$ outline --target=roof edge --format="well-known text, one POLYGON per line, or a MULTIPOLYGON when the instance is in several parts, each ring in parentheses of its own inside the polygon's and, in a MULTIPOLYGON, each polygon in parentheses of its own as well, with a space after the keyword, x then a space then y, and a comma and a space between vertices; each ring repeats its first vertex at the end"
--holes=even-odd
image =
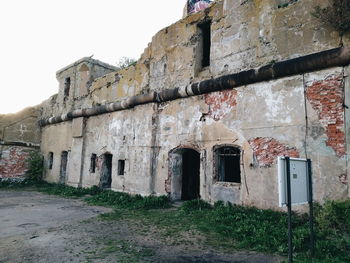
POLYGON ((80 64, 84 62, 87 62, 93 64, 98 65, 105 68, 115 71, 119 70, 119 68, 106 63, 96 59, 92 59, 91 57, 84 57, 74 62, 64 67, 56 72, 56 75, 58 75, 67 70, 80 64))

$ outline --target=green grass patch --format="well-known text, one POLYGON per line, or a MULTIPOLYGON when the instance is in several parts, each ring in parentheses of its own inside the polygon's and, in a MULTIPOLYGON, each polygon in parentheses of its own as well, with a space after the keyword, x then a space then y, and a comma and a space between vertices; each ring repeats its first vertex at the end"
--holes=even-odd
MULTIPOLYGON (((103 215, 102 218, 110 220, 128 220, 138 230, 155 228, 160 236, 164 241, 174 245, 185 242, 192 232, 205 236, 205 244, 229 251, 233 249, 243 249, 286 256, 288 251, 287 232, 287 213, 228 204, 218 202, 213 206, 198 200, 184 202, 180 209, 150 210, 146 211, 118 209, 111 213, 103 215)), ((350 262, 350 245, 349 224, 350 200, 339 202, 328 202, 323 206, 319 206, 316 210, 316 258, 312 262, 320 263, 327 262, 350 262)), ((294 254, 297 262, 311 262, 309 256, 309 224, 307 215, 299 215, 293 212, 293 236, 294 254)))
MULTIPOLYGON (((180 208, 165 209, 171 207, 171 201, 165 196, 158 197, 154 196, 145 197, 99 189, 98 187, 86 188, 77 188, 61 185, 44 183, 28 184, 28 182, 14 183, 1 181, 0 188, 6 189, 29 189, 51 194, 67 197, 78 197, 87 196, 86 200, 89 204, 105 206, 115 208, 112 213, 101 215, 103 219, 116 221, 121 220, 129 222, 131 227, 140 234, 149 235, 151 229, 167 242, 171 242, 175 245, 180 243, 191 242, 192 233, 204 237, 206 245, 229 250, 236 249, 242 249, 282 255, 286 256, 288 250, 287 243, 287 213, 228 204, 219 201, 213 206, 201 200, 195 200, 184 202, 180 208)), ((323 206, 315 205, 316 253, 316 259, 312 262, 350 262, 350 200, 344 201, 328 201, 323 206)), ((309 227, 308 216, 293 213, 293 237, 294 253, 296 257, 296 262, 310 262, 309 255, 309 227)), ((115 244, 106 251, 115 249, 115 244)))
POLYGON ((56 195, 64 197, 73 198, 88 196, 85 201, 92 205, 97 205, 104 206, 127 209, 152 209, 169 208, 171 205, 170 199, 165 196, 148 196, 144 197, 140 195, 132 195, 125 193, 116 192, 109 190, 103 190, 96 186, 89 188, 78 188, 61 184, 57 184, 42 182, 34 182, 29 180, 15 181, 5 180, 7 181, 0 181, 0 189, 34 190, 40 192, 52 195, 56 195))
POLYGON ((149 209, 170 208, 170 201, 168 197, 164 196, 149 196, 143 197, 140 195, 132 195, 125 193, 116 192, 108 190, 105 190, 96 195, 86 198, 86 200, 89 204, 121 208, 128 209, 149 209))

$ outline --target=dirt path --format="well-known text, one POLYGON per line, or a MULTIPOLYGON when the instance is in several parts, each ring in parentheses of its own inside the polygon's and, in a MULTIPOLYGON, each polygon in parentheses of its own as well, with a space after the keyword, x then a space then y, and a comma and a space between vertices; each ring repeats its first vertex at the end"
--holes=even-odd
POLYGON ((224 253, 204 245, 200 242, 201 237, 197 232, 181 238, 174 237, 170 240, 160 238, 158 231, 149 226, 143 226, 134 221, 123 220, 119 221, 110 221, 102 220, 96 215, 109 212, 108 208, 89 206, 81 201, 45 195, 36 192, 14 191, 0 191, 0 262, 79 262, 188 262, 215 262, 219 263, 238 262, 242 263, 249 262, 267 263, 280 262, 280 258, 255 253, 241 252, 224 253))

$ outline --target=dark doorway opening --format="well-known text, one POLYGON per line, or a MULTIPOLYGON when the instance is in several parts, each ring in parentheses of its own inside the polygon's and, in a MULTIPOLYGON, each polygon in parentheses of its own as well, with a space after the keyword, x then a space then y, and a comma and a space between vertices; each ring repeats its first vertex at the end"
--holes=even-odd
POLYGON ((190 149, 185 149, 183 154, 182 155, 183 160, 182 165, 182 191, 181 200, 190 200, 199 198, 199 178, 200 158, 200 154, 194 150, 190 149))
POLYGON ((103 157, 100 182, 100 187, 105 189, 109 189, 111 188, 112 178, 112 159, 113 155, 111 154, 104 154, 103 157))
POLYGON ((177 149, 169 153, 169 169, 171 180, 171 198, 174 200, 190 200, 200 198, 200 154, 196 151, 192 149, 186 148, 180 148, 182 149, 177 149))
POLYGON ((61 161, 60 170, 59 183, 64 184, 65 184, 66 180, 67 170, 68 154, 68 152, 67 151, 63 151, 61 154, 61 161))

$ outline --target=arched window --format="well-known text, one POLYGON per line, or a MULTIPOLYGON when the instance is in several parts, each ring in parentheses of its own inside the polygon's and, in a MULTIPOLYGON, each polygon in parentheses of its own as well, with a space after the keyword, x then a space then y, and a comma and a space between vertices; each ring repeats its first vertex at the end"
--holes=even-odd
POLYGON ((241 151, 239 148, 230 146, 219 146, 214 149, 215 165, 215 177, 217 181, 222 182, 228 182, 241 183, 241 172, 240 165, 241 155, 241 151))

